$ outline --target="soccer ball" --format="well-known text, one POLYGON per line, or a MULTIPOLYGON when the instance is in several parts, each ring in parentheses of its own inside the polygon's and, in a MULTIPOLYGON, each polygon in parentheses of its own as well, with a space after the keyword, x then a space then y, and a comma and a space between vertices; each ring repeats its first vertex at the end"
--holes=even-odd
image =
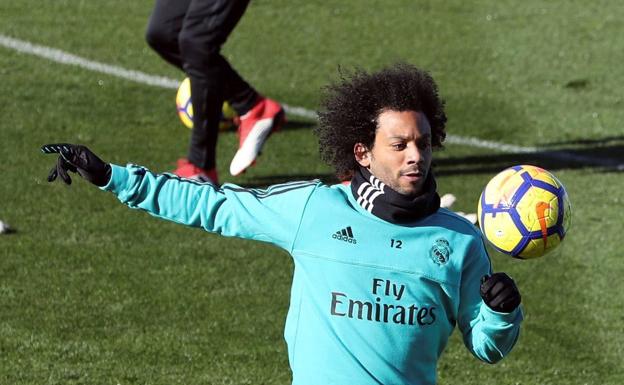
POLYGON ((561 182, 549 172, 539 167, 528 165, 520 165, 503 170, 488 182, 479 199, 478 210, 479 225, 486 239, 498 250, 519 259, 528 259, 540 257, 556 248, 563 240, 570 225, 571 207, 567 193, 561 182))
MULTIPOLYGON (((187 76, 181 83, 178 89, 176 97, 176 105, 179 118, 186 127, 191 128, 193 127, 193 110, 191 96, 190 80, 187 76)), ((227 101, 223 103, 221 119, 219 125, 219 130, 224 131, 235 129, 237 125, 236 122, 238 118, 235 110, 231 107, 227 101)))

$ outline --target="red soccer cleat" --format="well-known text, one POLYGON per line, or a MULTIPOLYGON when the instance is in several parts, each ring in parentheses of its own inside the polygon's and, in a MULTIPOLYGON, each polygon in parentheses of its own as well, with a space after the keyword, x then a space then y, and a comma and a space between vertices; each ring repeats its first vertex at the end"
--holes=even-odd
POLYGON ((254 163, 262 148, 265 142, 271 133, 278 130, 285 121, 285 114, 281 105, 277 102, 268 98, 260 97, 254 107, 244 115, 240 117, 240 123, 238 127, 239 143, 239 148, 231 162, 230 167, 230 173, 235 176, 241 174, 250 166, 254 163))
POLYGON ((172 173, 183 178, 195 180, 205 183, 210 183, 216 185, 218 184, 218 175, 216 169, 206 170, 198 167, 185 158, 182 158, 177 161, 177 169, 172 173))

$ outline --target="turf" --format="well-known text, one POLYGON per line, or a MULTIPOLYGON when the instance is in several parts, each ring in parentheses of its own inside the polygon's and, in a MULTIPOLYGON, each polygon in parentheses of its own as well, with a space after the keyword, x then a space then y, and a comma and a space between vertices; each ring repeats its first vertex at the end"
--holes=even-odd
MULTIPOLYGON (((624 179, 621 172, 600 166, 610 161, 624 163, 622 88, 624 81, 621 1, 541 1, 418 1, 314 1, 258 0, 252 4, 223 50, 233 64, 259 91, 290 104, 316 109, 322 86, 338 76, 338 67, 374 69, 401 59, 431 70, 447 103, 450 134, 540 148, 536 153, 510 153, 451 143, 435 155, 440 191, 457 194, 456 209, 474 213, 480 190, 496 172, 512 164, 534 163, 551 169, 567 187, 573 206, 573 226, 565 242, 556 253, 535 261, 516 261, 493 253, 494 268, 512 274, 521 289, 526 315, 520 340, 511 355, 497 366, 482 364, 468 353, 456 332, 439 364, 439 384, 624 384, 624 267, 619 246, 622 219, 624 179)), ((47 142, 67 141, 85 143, 109 162, 142 164, 158 172, 173 169, 175 159, 185 154, 189 132, 174 114, 174 90, 158 88, 55 63, 0 47, 0 199, 0 219, 16 227, 17 233, 0 236, 0 384, 288 384, 290 377, 282 334, 293 264, 287 254, 269 245, 224 238, 158 220, 118 204, 114 198, 78 180, 70 187, 45 182, 53 158, 39 154, 38 147, 47 142)), ((179 79, 183 77, 146 47, 143 36, 152 1, 0 1, 0 33, 114 65, 179 79)), ((237 143, 234 133, 221 134, 218 152, 222 180, 257 187, 288 180, 318 178, 332 182, 331 170, 319 161, 313 121, 293 116, 285 129, 270 139, 257 166, 237 180, 226 172, 237 143)))

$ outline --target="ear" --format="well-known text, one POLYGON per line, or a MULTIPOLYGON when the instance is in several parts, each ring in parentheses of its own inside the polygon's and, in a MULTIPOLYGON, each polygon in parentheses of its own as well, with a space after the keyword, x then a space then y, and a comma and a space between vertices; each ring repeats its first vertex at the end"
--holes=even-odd
POLYGON ((368 168, 370 167, 371 155, 370 151, 366 146, 361 143, 356 143, 353 150, 356 161, 363 167, 368 168))

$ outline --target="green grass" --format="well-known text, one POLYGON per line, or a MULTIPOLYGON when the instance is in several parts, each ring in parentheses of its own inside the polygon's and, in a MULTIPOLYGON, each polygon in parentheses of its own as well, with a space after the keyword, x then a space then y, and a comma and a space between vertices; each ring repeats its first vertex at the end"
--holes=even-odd
MULTIPOLYGON (((573 226, 566 241, 554 255, 530 262, 493 255, 494 268, 512 274, 521 289, 526 313, 521 338, 511 355, 497 366, 482 364, 468 353, 456 332, 439 364, 439 384, 615 385, 624 383, 624 267, 619 246, 624 183, 623 174, 584 163, 560 161, 550 151, 623 161, 624 148, 622 94, 624 83, 622 25, 624 6, 618 1, 495 2, 377 1, 314 1, 258 0, 252 3, 224 50, 236 69, 262 92, 292 105, 316 109, 322 85, 337 77, 338 66, 374 69, 401 59, 431 70, 447 103, 449 133, 526 146, 541 146, 545 151, 535 154, 511 154, 451 144, 436 155, 439 189, 458 195, 457 209, 474 213, 481 188, 499 170, 515 163, 537 163, 555 172, 567 187, 573 206, 573 226)), ((175 116, 173 91, 146 86, 25 55, 0 47, 0 219, 15 226, 17 233, 0 237, 0 384, 288 384, 290 377, 282 331, 288 303, 292 264, 287 254, 269 245, 224 238, 158 220, 118 204, 114 198, 78 180, 70 188, 44 180, 53 160, 37 151, 46 142, 64 141, 85 143, 109 162, 142 164, 158 172, 173 169, 175 159, 185 153, 189 133, 175 116)), ((179 79, 183 76, 148 49, 142 37, 153 1, 0 1, 0 34, 60 49, 98 61, 179 79)), ((237 180, 226 172, 237 141, 232 132, 220 136, 218 157, 222 180, 256 186, 294 179, 322 178, 331 182, 331 170, 320 162, 312 121, 290 116, 291 123, 269 141, 257 166, 237 180)))

